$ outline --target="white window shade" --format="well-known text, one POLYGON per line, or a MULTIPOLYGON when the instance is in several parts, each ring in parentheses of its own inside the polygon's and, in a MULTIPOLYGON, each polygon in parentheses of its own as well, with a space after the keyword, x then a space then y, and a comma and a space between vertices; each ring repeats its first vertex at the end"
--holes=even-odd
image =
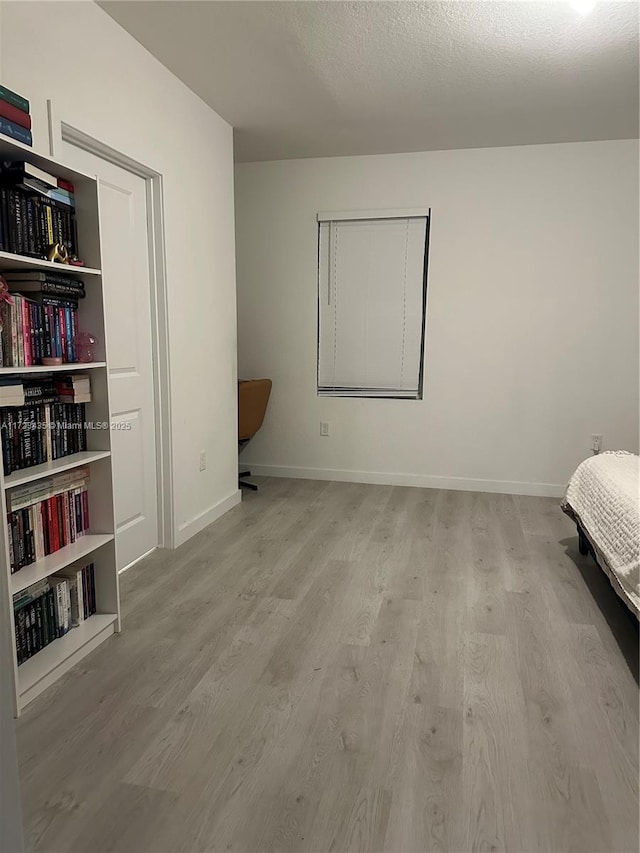
POLYGON ((397 218, 376 218, 321 221, 319 225, 319 334, 318 393, 351 396, 418 397, 421 393, 422 361, 425 297, 426 250, 428 215, 397 218))

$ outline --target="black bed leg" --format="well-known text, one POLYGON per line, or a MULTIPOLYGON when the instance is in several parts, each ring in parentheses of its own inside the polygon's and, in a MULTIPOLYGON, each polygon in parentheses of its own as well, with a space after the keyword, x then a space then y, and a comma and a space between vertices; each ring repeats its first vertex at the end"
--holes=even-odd
POLYGON ((579 553, 582 555, 586 555, 589 553, 589 549, 588 542, 586 538, 580 529, 578 529, 578 537, 579 541, 578 545, 579 549, 579 553))

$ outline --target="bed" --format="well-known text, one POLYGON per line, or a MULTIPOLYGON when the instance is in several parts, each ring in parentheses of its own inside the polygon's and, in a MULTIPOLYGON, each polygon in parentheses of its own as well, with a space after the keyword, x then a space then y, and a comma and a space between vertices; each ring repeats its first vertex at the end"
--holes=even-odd
POLYGON ((616 592, 636 617, 640 615, 640 456, 622 451, 601 453, 579 464, 569 483, 561 508, 577 523, 580 554, 591 553, 597 563, 608 576, 616 592))

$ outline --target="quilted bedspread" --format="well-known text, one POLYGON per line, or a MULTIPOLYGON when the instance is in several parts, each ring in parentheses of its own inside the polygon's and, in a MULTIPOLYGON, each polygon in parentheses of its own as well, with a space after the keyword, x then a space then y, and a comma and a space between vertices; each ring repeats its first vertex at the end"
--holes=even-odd
POLYGON ((603 453, 586 460, 579 465, 569 483, 563 505, 564 509, 578 520, 588 536, 600 559, 607 563, 603 567, 610 575, 616 591, 625 598, 633 611, 638 615, 640 608, 640 457, 630 453, 617 451, 603 453))

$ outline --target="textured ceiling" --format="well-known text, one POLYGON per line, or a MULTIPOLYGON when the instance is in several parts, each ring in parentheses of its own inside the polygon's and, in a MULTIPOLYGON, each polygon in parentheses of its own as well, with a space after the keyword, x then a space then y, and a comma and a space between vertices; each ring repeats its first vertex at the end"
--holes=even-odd
POLYGON ((600 2, 583 18, 564 0, 541 2, 324 2, 280 2, 241 0, 235 2, 132 0, 99 4, 144 46, 235 127, 236 158, 241 161, 638 137, 638 6, 636 2, 600 2))

